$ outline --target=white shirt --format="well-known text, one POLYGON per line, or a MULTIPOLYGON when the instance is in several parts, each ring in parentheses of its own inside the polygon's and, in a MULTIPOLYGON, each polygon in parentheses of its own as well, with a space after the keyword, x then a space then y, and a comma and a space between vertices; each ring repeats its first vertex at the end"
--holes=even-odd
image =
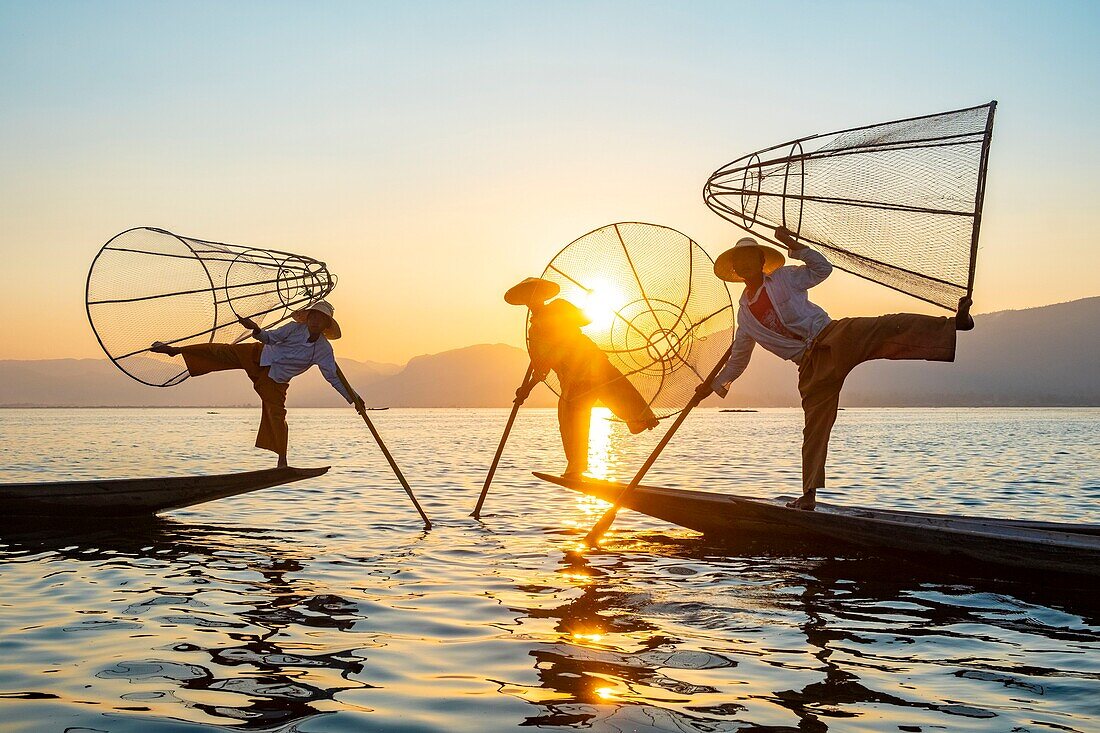
POLYGON ((328 382, 351 404, 352 398, 339 378, 333 350, 327 338, 320 334, 314 343, 309 341, 309 329, 306 324, 293 321, 275 329, 257 331, 256 338, 264 344, 259 365, 270 368, 268 374, 273 381, 286 384, 294 377, 304 372, 316 364, 328 382))
POLYGON ((714 390, 723 396, 728 392, 729 385, 741 375, 748 365, 754 346, 758 343, 769 351, 784 359, 798 362, 812 341, 831 320, 823 309, 809 301, 807 291, 827 278, 832 271, 832 266, 823 255, 807 247, 788 252, 790 257, 806 262, 801 266, 784 266, 765 277, 763 285, 782 325, 799 337, 794 339, 767 328, 758 321, 749 308, 750 300, 746 292, 740 297, 737 320, 738 324, 730 358, 713 383, 714 390))

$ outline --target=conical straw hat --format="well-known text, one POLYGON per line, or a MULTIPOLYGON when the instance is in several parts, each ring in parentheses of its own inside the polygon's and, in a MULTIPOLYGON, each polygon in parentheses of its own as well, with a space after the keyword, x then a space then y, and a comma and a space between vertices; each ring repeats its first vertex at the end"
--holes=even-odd
POLYGON ((540 278, 528 277, 505 292, 504 300, 508 303, 514 305, 529 305, 533 303, 540 304, 558 295, 561 287, 556 283, 540 278))
POLYGON ((733 267, 734 262, 746 252, 753 249, 759 250, 764 256, 763 273, 768 275, 784 265, 786 257, 778 251, 770 247, 760 245, 754 238, 746 237, 739 240, 734 247, 722 253, 716 260, 714 266, 714 272, 717 277, 728 282, 744 282, 733 267))
POLYGON ((323 334, 330 340, 335 340, 341 338, 342 333, 339 325, 333 316, 334 312, 333 306, 323 299, 305 308, 295 312, 292 317, 296 322, 303 323, 307 320, 309 310, 317 311, 327 316, 330 320, 330 325, 324 330, 323 334))

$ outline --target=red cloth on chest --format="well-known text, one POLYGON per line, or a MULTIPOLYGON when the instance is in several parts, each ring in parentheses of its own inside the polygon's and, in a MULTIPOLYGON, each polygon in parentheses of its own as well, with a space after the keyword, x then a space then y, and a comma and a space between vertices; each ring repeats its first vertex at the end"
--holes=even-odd
POLYGON ((761 285, 755 301, 749 303, 749 308, 755 318, 764 326, 774 332, 791 339, 801 340, 801 337, 788 329, 782 324, 765 287, 761 285))

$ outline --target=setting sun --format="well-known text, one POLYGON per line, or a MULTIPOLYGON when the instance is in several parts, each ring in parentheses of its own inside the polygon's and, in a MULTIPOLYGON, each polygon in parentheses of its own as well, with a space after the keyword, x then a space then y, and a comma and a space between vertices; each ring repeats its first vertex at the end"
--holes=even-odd
POLYGON ((603 280, 597 280, 592 283, 581 307, 584 313, 591 321, 590 330, 601 331, 608 329, 619 315, 619 311, 627 304, 626 296, 615 285, 603 280))

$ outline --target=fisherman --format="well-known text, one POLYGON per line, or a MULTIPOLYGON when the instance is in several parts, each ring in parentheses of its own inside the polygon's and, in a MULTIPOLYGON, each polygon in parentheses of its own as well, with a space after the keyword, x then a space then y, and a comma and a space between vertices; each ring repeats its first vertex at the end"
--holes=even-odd
POLYGON ((271 330, 263 330, 252 319, 245 317, 237 318, 240 324, 251 331, 251 336, 259 343, 207 343, 177 347, 155 341, 149 351, 172 356, 182 355, 190 376, 199 376, 216 371, 241 369, 246 372, 262 402, 262 415, 255 446, 277 453, 279 467, 287 467, 288 431, 285 404, 289 381, 315 364, 340 395, 362 415, 366 409, 363 400, 350 386, 337 366, 330 341, 342 337, 340 326, 333 317, 334 309, 327 301, 322 300, 292 314, 291 322, 271 330))
POLYGON ((802 451, 803 495, 786 506, 810 511, 816 507, 816 490, 825 486, 825 468, 830 432, 837 416, 840 392, 845 378, 859 364, 873 359, 954 361, 956 332, 973 329, 970 297, 961 298, 955 318, 900 314, 831 320, 826 311, 808 300, 807 291, 827 278, 833 269, 828 260, 781 226, 775 230, 775 239, 788 247, 790 257, 805 262, 803 266, 784 266, 785 258, 778 250, 760 245, 752 237, 744 237, 715 261, 714 274, 726 281, 746 284, 739 302, 737 328, 730 358, 712 383, 700 385, 699 393, 726 395, 732 382, 745 371, 755 344, 798 365, 800 391, 805 418, 802 451))
POLYGON ((517 390, 516 397, 524 401, 533 388, 553 369, 562 388, 558 404, 559 427, 567 462, 565 477, 580 478, 588 469, 588 450, 591 409, 599 399, 618 417, 624 421, 633 435, 657 426, 658 420, 643 397, 625 376, 611 364, 603 350, 582 332, 581 328, 591 322, 578 307, 564 299, 549 300, 556 297, 561 290, 556 283, 540 278, 528 278, 506 291, 505 299, 509 304, 527 306, 531 313, 528 343, 533 368, 532 377, 517 390))

